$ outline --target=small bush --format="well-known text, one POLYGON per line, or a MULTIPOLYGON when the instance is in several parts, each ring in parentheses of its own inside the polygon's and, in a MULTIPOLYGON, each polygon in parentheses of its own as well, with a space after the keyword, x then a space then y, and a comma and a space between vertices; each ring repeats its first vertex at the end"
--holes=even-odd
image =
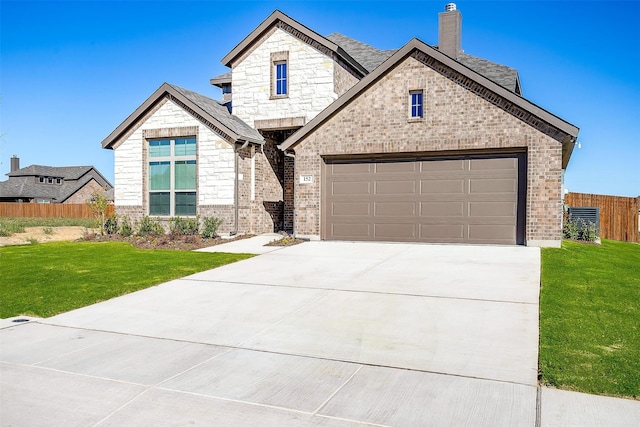
POLYGON ((122 236, 127 237, 131 236, 133 233, 133 228, 128 217, 126 216, 125 216, 121 218, 121 223, 119 227, 119 232, 122 236))
POLYGON ((579 234, 579 228, 577 222, 570 215, 566 220, 563 229, 563 234, 565 238, 574 240, 578 240, 579 234))
POLYGON ((140 236, 160 236, 165 234, 165 231, 160 222, 156 220, 152 220, 149 216, 145 216, 138 225, 137 230, 137 234, 140 236))
POLYGON ((191 218, 182 218, 178 216, 170 219, 169 222, 169 229, 171 235, 187 235, 185 236, 197 235, 200 227, 199 222, 199 217, 191 218))
POLYGON ((42 230, 45 235, 50 235, 54 234, 54 232, 53 228, 49 227, 43 227, 42 230))
POLYGON ((214 238, 218 236, 217 231, 223 221, 222 219, 215 217, 203 217, 203 223, 202 238, 214 238))
POLYGON ((584 222, 586 221, 583 220, 583 225, 581 229, 582 233, 581 234, 582 240, 592 242, 596 241, 597 237, 597 231, 596 226, 593 222, 589 221, 584 222))
POLYGON ((117 217, 115 213, 110 213, 106 218, 103 225, 104 229, 103 230, 105 234, 109 235, 116 234, 118 231, 118 224, 117 217))
POLYGON ((563 236, 568 239, 593 242, 598 238, 596 225, 591 221, 587 221, 582 218, 573 218, 569 215, 563 227, 563 236))

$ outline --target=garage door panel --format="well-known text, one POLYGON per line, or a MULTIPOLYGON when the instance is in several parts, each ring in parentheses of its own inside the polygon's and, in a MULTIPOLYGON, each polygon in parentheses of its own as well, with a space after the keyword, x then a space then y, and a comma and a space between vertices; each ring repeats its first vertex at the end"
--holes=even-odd
POLYGON ((412 241, 416 239, 417 235, 416 234, 417 225, 412 223, 376 223, 374 226, 374 238, 385 239, 393 239, 408 240, 412 241))
POLYGON ((377 217, 414 217, 417 215, 416 202, 394 202, 391 201, 387 202, 374 202, 374 215, 377 217))
POLYGON ((370 231, 371 227, 369 224, 355 223, 333 223, 331 226, 331 231, 333 238, 337 239, 368 240, 372 237, 370 231))
POLYGON ((437 172, 456 171, 462 171, 466 169, 466 160, 460 159, 454 160, 432 160, 424 161, 420 162, 422 172, 428 172, 433 171, 437 172))
POLYGON ((366 195, 371 194, 371 183, 368 181, 364 182, 344 181, 339 182, 334 182, 333 185, 333 191, 332 191, 334 195, 366 195))
POLYGON ((375 164, 375 170, 376 174, 394 173, 403 172, 415 172, 419 170, 419 165, 414 161, 404 161, 402 162, 380 162, 375 164))
POLYGON ((464 234, 466 226, 463 224, 420 224, 420 236, 422 240, 439 243, 444 242, 463 242, 465 238, 465 234, 464 234))
POLYGON ((375 190, 375 195, 398 195, 396 194, 412 195, 416 193, 416 184, 415 180, 407 181, 408 180, 388 181, 380 181, 376 180, 374 184, 375 190))
POLYGON ((331 205, 331 211, 333 216, 371 216, 371 202, 332 202, 331 205))
POLYGON ((515 201, 511 202, 505 202, 495 201, 493 202, 469 202, 468 206, 469 206, 468 212, 470 217, 506 217, 515 218, 517 211, 517 204, 515 201))
POLYGON ((462 201, 435 201, 431 202, 420 202, 420 217, 463 217, 465 214, 465 203, 462 201))
POLYGON ((465 190, 465 185, 464 179, 447 180, 437 179, 431 180, 420 180, 420 194, 436 194, 441 193, 464 194, 465 190))
POLYGON ((483 194, 492 193, 504 193, 515 194, 517 190, 517 180, 514 178, 506 178, 502 179, 469 179, 469 194, 479 193, 483 194))
POLYGON ((524 204, 519 200, 518 191, 527 187, 519 188, 520 154, 506 157, 487 158, 483 157, 386 161, 374 160, 350 164, 328 164, 325 170, 323 193, 323 238, 343 240, 368 240, 516 244, 522 213, 518 211, 524 204))
POLYGON ((497 240, 504 241, 511 241, 515 240, 515 233, 513 225, 501 225, 497 224, 493 225, 487 224, 469 224, 469 239, 480 241, 493 241, 497 240))
POLYGON ((370 163, 335 163, 330 165, 333 175, 346 174, 369 174, 373 169, 374 165, 370 163))
POLYGON ((517 158, 488 158, 483 159, 470 159, 469 170, 472 171, 489 171, 493 173, 500 170, 516 171, 518 166, 517 158))

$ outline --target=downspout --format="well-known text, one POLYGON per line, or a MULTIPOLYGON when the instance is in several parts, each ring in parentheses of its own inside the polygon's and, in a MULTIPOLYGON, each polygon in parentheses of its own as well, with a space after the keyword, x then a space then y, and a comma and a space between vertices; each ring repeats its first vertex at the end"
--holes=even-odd
POLYGON ((230 233, 232 236, 237 234, 239 229, 239 169, 239 150, 243 149, 247 147, 250 141, 244 141, 242 146, 239 149, 237 144, 243 141, 238 140, 234 146, 234 192, 235 196, 234 207, 234 229, 230 233))
MULTIPOLYGON (((294 170, 292 178, 293 182, 292 184, 293 186, 293 191, 292 198, 294 209, 295 207, 295 188, 296 184, 295 177, 295 152, 291 151, 284 150, 283 152, 285 156, 294 159, 294 170)), ((294 236, 296 235, 295 230, 296 223, 295 218, 293 218, 292 225, 292 235, 294 236)))

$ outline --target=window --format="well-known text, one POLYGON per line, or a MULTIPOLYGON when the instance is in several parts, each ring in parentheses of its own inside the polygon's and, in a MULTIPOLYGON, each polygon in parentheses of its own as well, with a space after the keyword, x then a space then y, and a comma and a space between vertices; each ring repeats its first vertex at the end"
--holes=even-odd
POLYGON ((274 64, 275 68, 275 76, 276 74, 275 83, 275 95, 287 95, 287 63, 283 61, 282 62, 278 62, 274 64))
POLYGON ((289 51, 282 51, 280 52, 273 52, 270 54, 271 78, 271 99, 286 98, 289 96, 289 51))
POLYGON ((149 139, 149 146, 149 215, 166 216, 196 216, 196 138, 191 136, 186 138, 164 139, 149 139))
POLYGON ((423 117, 423 91, 422 90, 418 91, 410 91, 410 118, 414 118, 414 119, 423 117))

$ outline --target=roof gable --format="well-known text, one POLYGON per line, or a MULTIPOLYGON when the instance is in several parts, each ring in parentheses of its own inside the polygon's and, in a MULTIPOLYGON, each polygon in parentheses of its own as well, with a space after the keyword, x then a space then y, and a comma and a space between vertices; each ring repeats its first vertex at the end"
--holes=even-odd
POLYGON ((246 141, 258 144, 264 144, 264 139, 260 134, 237 117, 232 115, 226 106, 222 103, 202 95, 174 85, 164 83, 139 107, 106 138, 102 142, 102 148, 113 149, 117 141, 131 129, 136 127, 140 120, 162 100, 168 98, 175 102, 183 109, 196 118, 209 128, 229 142, 246 141))
POLYGON ((424 64, 507 112, 542 132, 550 136, 563 144, 563 168, 567 164, 577 137, 579 129, 493 81, 417 39, 413 39, 396 52, 386 61, 364 78, 312 120, 282 143, 279 147, 283 150, 290 150, 300 143, 318 127, 348 105, 406 58, 412 56, 424 64))
POLYGON ((222 59, 222 63, 226 66, 233 67, 233 63, 255 45, 266 33, 274 28, 279 28, 289 33, 336 60, 346 65, 361 76, 367 75, 368 71, 365 67, 348 54, 342 47, 289 17, 280 11, 276 10, 267 18, 224 57, 222 59))

